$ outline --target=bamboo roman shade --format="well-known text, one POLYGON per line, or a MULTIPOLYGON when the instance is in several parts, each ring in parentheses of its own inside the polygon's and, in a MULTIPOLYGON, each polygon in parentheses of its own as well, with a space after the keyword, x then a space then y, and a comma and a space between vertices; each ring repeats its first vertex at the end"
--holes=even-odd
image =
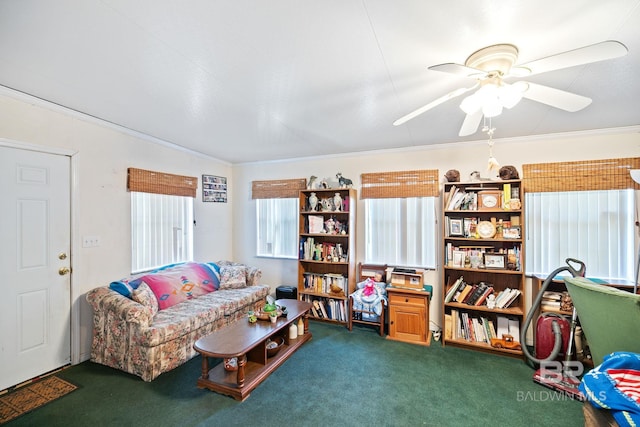
POLYGON ((523 164, 523 186, 525 192, 549 192, 572 191, 605 190, 633 188, 640 189, 640 185, 631 180, 630 169, 640 169, 640 158, 620 158, 618 159, 594 160, 551 163, 523 164))
POLYGON ((252 199, 290 198, 297 198, 299 195, 299 191, 306 188, 306 178, 300 178, 298 179, 275 180, 257 181, 252 181, 252 199))
POLYGON ((197 177, 184 176, 133 168, 128 168, 127 190, 132 191, 179 196, 196 197, 198 181, 197 177))
POLYGON ((437 197, 439 194, 439 171, 437 170, 420 170, 389 172, 367 173, 361 175, 361 180, 362 184, 361 195, 361 199, 376 198, 397 198, 420 197, 437 197))

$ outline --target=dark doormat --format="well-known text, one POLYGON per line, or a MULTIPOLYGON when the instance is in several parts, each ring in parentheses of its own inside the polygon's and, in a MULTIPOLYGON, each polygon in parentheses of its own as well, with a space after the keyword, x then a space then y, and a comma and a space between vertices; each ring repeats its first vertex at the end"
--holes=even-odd
POLYGON ((0 424, 5 423, 33 410, 45 405, 77 389, 78 387, 70 383, 55 376, 50 376, 14 390, 5 395, 0 396, 0 424))

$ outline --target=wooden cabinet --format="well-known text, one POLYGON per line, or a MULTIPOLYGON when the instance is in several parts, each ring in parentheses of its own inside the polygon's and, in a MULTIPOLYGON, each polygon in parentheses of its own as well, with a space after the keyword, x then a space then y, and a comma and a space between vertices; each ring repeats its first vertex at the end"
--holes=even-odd
POLYGON ((404 289, 391 287, 387 287, 388 300, 389 304, 389 332, 388 339, 423 345, 430 345, 430 335, 428 327, 429 317, 429 292, 422 290, 404 289))
POLYGON ((315 189, 299 191, 299 240, 300 246, 298 268, 298 295, 300 300, 311 302, 313 307, 310 313, 312 319, 348 324, 348 295, 355 290, 356 276, 356 265, 355 261, 356 247, 355 225, 356 189, 315 189))
POLYGON ((524 238, 524 218, 522 186, 520 180, 505 180, 462 183, 445 183, 443 193, 443 257, 444 261, 442 282, 444 286, 442 306, 444 319, 443 344, 518 357, 522 357, 522 351, 491 347, 491 337, 499 337, 504 333, 509 333, 518 341, 525 313, 524 238), (489 301, 495 297, 495 305, 489 301))

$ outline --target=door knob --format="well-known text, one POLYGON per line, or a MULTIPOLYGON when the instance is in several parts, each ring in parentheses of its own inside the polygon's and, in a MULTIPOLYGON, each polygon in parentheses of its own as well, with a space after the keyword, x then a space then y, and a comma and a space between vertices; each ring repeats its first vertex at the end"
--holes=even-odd
POLYGON ((67 254, 63 252, 59 254, 58 257, 61 260, 63 260, 67 258, 67 254))
POLYGON ((58 271, 59 275, 65 275, 69 273, 70 273, 70 269, 67 267, 61 267, 58 271))

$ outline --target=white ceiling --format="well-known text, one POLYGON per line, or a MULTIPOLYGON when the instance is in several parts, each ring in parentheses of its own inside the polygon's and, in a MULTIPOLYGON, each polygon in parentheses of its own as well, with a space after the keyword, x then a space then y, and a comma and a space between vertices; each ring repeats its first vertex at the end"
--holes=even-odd
POLYGON ((534 1, 452 0, 443 3, 423 0, 268 0, 0 0, 0 85, 91 115, 136 131, 234 163, 426 145, 487 138, 481 132, 464 138, 457 136, 464 117, 458 99, 447 102, 401 126, 391 126, 395 119, 457 88, 470 86, 468 79, 426 69, 431 65, 449 62, 463 63, 469 54, 482 47, 498 43, 513 43, 520 49, 518 64, 607 40, 619 40, 630 50, 624 57, 532 76, 529 81, 591 97, 594 103, 582 111, 569 113, 526 99, 494 120, 496 138, 640 125, 640 0, 538 0, 534 1))

